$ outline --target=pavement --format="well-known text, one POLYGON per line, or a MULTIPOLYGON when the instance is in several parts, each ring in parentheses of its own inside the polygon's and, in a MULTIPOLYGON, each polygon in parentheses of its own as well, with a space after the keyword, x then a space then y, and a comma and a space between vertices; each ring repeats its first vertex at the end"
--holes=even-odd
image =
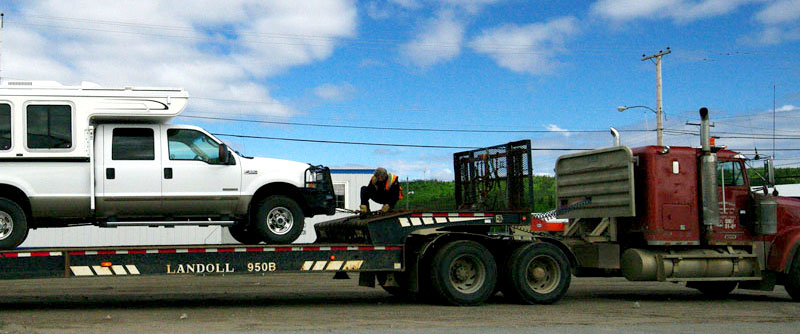
POLYGON ((457 307, 426 304, 395 298, 382 290, 357 286, 357 274, 348 280, 331 280, 332 275, 275 273, 264 276, 159 276, 18 280, 0 281, 0 333, 60 333, 69 332, 92 333, 340 333, 477 333, 664 333, 687 332, 764 333, 800 333, 800 304, 791 300, 781 286, 770 292, 737 290, 725 298, 713 299, 678 284, 651 282, 631 282, 618 278, 575 278, 567 295, 555 305, 512 305, 498 294, 485 305, 474 307, 457 307))

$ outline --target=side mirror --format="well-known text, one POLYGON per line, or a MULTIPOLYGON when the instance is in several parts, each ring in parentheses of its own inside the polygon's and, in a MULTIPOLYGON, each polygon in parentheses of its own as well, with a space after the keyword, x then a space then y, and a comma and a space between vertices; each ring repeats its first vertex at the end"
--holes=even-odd
POLYGON ((776 182, 775 183, 774 161, 770 156, 768 159, 764 161, 764 172, 767 177, 767 181, 769 184, 769 186, 774 186, 776 182))
POLYGON ((225 165, 229 165, 231 160, 231 158, 230 153, 226 144, 223 143, 219 145, 219 163, 225 165))

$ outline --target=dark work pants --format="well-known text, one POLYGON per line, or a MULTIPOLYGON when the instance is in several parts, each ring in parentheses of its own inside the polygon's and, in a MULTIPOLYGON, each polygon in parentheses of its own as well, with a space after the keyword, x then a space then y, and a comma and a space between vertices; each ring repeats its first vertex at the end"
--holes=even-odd
POLYGON ((393 209, 398 200, 398 195, 394 193, 394 196, 389 192, 382 190, 378 190, 372 186, 362 186, 360 191, 361 205, 367 205, 368 208, 370 199, 380 204, 387 204, 393 209))

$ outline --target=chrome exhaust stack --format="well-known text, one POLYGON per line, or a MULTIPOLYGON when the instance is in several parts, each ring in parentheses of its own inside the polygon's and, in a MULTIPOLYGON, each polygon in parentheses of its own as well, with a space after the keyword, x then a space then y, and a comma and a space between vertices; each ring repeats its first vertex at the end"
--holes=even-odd
POLYGON ((706 242, 710 242, 713 231, 713 226, 719 224, 719 204, 717 192, 717 157, 710 144, 710 127, 708 113, 710 113, 706 107, 700 109, 701 125, 701 147, 702 152, 700 164, 700 181, 702 212, 702 218, 706 242))
POLYGON ((610 127, 610 131, 613 137, 613 147, 620 146, 620 136, 618 130, 617 131, 614 127, 610 127))

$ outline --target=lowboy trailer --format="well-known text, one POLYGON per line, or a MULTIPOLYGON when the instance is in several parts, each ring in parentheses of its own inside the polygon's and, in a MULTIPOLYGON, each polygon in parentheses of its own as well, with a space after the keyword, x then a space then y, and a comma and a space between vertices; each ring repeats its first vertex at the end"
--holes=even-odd
POLYGON ((147 275, 203 275, 266 274, 282 272, 315 273, 334 273, 340 277, 347 273, 359 273, 359 285, 373 287, 380 286, 393 295, 418 295, 441 303, 455 305, 474 305, 482 303, 499 290, 513 301, 525 303, 552 303, 561 298, 568 288, 571 275, 571 265, 564 251, 551 238, 519 238, 517 232, 531 225, 532 197, 530 141, 523 141, 455 154, 456 180, 456 203, 460 210, 453 212, 394 212, 362 218, 348 217, 315 225, 318 240, 312 244, 278 245, 222 245, 24 249, 0 251, 0 279, 109 277, 147 275))

